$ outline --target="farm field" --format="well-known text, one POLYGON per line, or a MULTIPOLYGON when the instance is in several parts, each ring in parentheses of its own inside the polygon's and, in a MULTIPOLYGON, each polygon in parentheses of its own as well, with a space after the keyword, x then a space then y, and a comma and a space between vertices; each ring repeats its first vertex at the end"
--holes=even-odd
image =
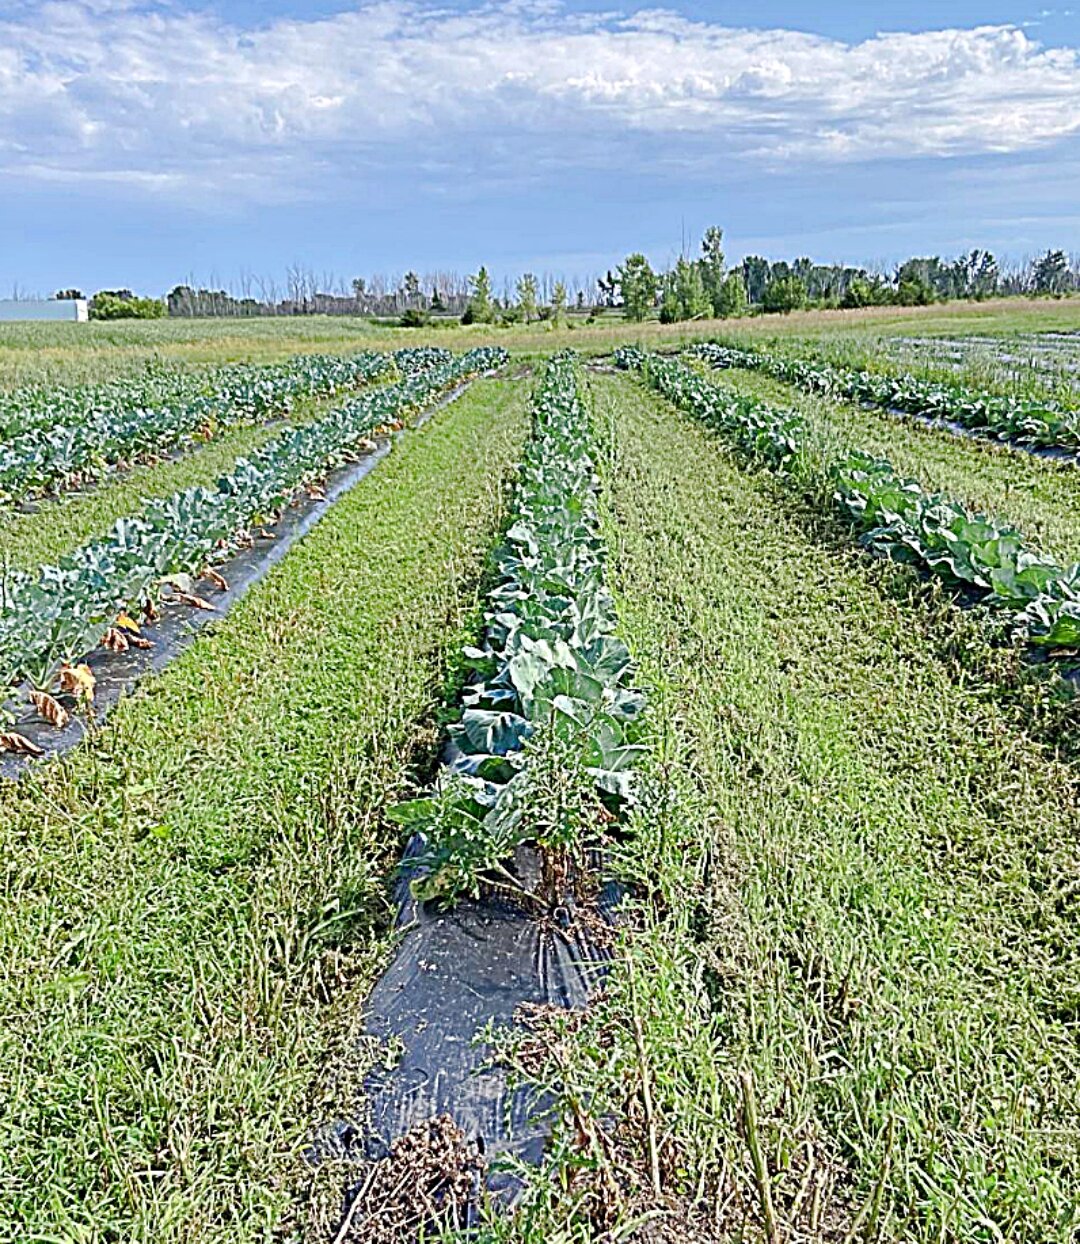
POLYGON ((504 504, 503 482, 519 453, 524 430, 524 393, 501 381, 483 381, 402 445, 363 485, 351 492, 269 578, 143 692, 122 704, 94 745, 0 790, 4 864, 2 1080, 5 1086, 3 1231, 8 1238, 255 1239, 282 1214, 281 1172, 311 1139, 300 1120, 328 1042, 327 1003, 349 985, 361 989, 379 961, 387 913, 385 879, 397 851, 380 811, 414 772, 432 764, 437 704, 454 648, 473 613, 477 583, 504 504))
MULTIPOLYGON (((662 990, 664 957, 673 955, 712 1027, 712 1058, 694 1064, 700 1080, 671 1073, 666 1118, 678 1119, 700 1181, 734 1181, 704 1198, 703 1212, 734 1194, 734 1206, 754 1201, 754 1173, 740 1133, 740 1069, 752 1068, 777 1211, 787 1227, 816 1235, 806 1216, 819 1205, 818 1238, 845 1238, 861 1208, 872 1203, 882 1238, 974 1238, 988 1220, 1008 1239, 1065 1239, 1075 1224, 1077 1106, 1075 1071, 1076 911, 1070 900, 1077 867, 1075 778, 981 698, 978 687, 959 687, 938 655, 921 606, 887 584, 891 570, 839 547, 761 477, 747 477, 706 433, 677 421, 622 380, 597 384, 597 405, 615 421, 619 451, 610 475, 610 530, 617 540, 616 596, 627 640, 662 693, 656 721, 689 811, 674 827, 686 845, 666 844, 676 872, 690 870, 700 912, 673 911, 638 979, 643 998, 662 990), (727 1122, 710 1136, 698 1120, 710 1102, 727 1122)), ((670 1003, 652 1012, 672 1023, 670 1003)))
POLYGON ((0 327, 0 469, 0 668, 9 714, 1 723, 0 859, 0 1239, 352 1243, 443 1237, 487 1241, 993 1241, 1066 1244, 1080 1231, 1080 745, 1080 467, 1072 456, 1080 404, 1059 361, 1080 338, 1080 303, 1015 301, 708 322, 403 329, 329 318, 0 327), (413 1093, 414 1042, 438 1050, 444 1012, 419 1008, 393 1042, 371 1036, 369 994, 404 961, 408 990, 457 990, 455 930, 507 928, 525 953, 477 1095, 506 1095, 508 1118, 536 1141, 510 1211, 475 1188, 501 1176, 502 1122, 479 1144, 455 1101, 449 1054, 439 1107, 405 1135, 373 1136, 373 1085, 413 1093), (61 392, 85 448, 69 459, 33 423, 61 392), (99 396, 148 377, 171 394, 151 420, 99 396), (84 732, 45 760, 31 756, 70 717, 84 732), (127 676, 127 646, 159 646, 154 672, 127 676), (236 600, 226 582, 261 557, 267 563, 236 600), (542 1089, 551 1108, 541 1123, 520 1103, 542 1089), (447 936, 445 959, 411 948, 447 936), (116 671, 118 702, 94 700, 116 671))

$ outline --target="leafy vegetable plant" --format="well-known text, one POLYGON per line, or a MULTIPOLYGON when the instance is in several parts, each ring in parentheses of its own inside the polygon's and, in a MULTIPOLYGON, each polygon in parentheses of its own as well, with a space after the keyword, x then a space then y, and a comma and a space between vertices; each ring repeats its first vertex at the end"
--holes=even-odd
MULTIPOLYGON (((835 501, 854 526, 866 546, 896 560, 912 563, 956 586, 974 593, 985 604, 1009 611, 1014 625, 1031 643, 1046 649, 1080 647, 1080 564, 1065 568, 1027 548, 1019 530, 939 494, 926 492, 916 481, 899 476, 890 463, 856 451, 827 468, 835 501)), ((721 391, 681 362, 626 347, 615 355, 619 366, 642 373, 647 382, 675 405, 714 427, 748 457, 784 475, 810 469, 802 452, 807 426, 798 413, 774 408, 760 401, 721 391)))
POLYGON ((634 347, 623 347, 616 351, 615 360, 619 368, 642 371, 647 382, 674 405, 714 427, 751 458, 785 474, 790 471, 803 443, 804 422, 798 412, 777 409, 763 402, 722 390, 677 360, 655 354, 647 354, 634 347))
POLYGON ((1080 411, 1054 407, 1044 402, 1010 396, 980 393, 962 385, 920 379, 913 376, 843 368, 816 360, 794 358, 780 353, 711 343, 693 347, 692 352, 716 368, 742 368, 761 372, 814 393, 926 417, 950 420, 999 440, 1040 447, 1080 448, 1080 411))
POLYGON ((348 356, 304 355, 283 364, 260 366, 234 364, 196 375, 152 369, 140 382, 116 382, 73 389, 45 385, 21 390, 0 398, 0 503, 57 490, 71 483, 95 478, 111 465, 149 454, 162 454, 190 440, 211 437, 226 427, 286 414, 302 399, 332 397, 374 381, 410 376, 449 361, 450 351, 428 348, 390 353, 365 352, 348 356))
POLYGON ((421 897, 452 899, 488 883, 520 888, 508 864, 518 846, 527 842, 539 847, 550 899, 556 894, 555 879, 579 862, 604 821, 633 798, 633 766, 641 750, 642 694, 633 688, 630 654, 616 634, 614 604, 604 582, 604 547, 599 533, 592 431, 573 356, 561 353, 550 361, 534 401, 534 429, 517 484, 514 519, 498 556, 499 582, 490 594, 483 645, 464 652, 477 677, 464 694, 461 718, 450 730, 456 754, 450 771, 434 795, 399 806, 394 815, 421 835, 423 847, 414 888, 421 897))
POLYGON ((302 488, 353 457, 373 430, 397 422, 464 378, 504 365, 508 355, 499 348, 479 348, 459 357, 430 354, 423 368, 408 369, 400 382, 358 394, 313 423, 289 428, 221 478, 214 488, 199 486, 147 503, 141 514, 118 521, 109 535, 32 574, 17 572, 0 573, 0 694, 23 677, 39 690, 49 687, 60 668, 90 652, 113 626, 118 613, 151 605, 169 577, 196 574, 235 551, 252 527, 270 520, 302 488))

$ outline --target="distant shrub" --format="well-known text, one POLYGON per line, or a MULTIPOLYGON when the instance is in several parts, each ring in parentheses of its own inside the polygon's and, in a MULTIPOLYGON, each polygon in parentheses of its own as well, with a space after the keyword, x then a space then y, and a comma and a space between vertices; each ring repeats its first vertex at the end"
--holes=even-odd
POLYGON ((887 305, 894 301, 894 293, 880 277, 869 278, 860 276, 851 281, 840 305, 845 309, 857 309, 865 307, 887 305))
POLYGON ((407 328, 419 328, 429 326, 431 319, 430 315, 423 309, 413 307, 405 310, 399 320, 400 327, 407 328))
POLYGON ((899 283, 896 294, 896 300, 899 305, 906 306, 922 306, 929 305, 935 301, 933 287, 923 280, 915 279, 905 279, 899 283))
POLYGON ((101 291, 95 295, 91 301, 89 311, 90 318, 96 320, 145 319, 165 318, 166 306, 163 300, 150 298, 142 298, 131 295, 129 291, 101 291))

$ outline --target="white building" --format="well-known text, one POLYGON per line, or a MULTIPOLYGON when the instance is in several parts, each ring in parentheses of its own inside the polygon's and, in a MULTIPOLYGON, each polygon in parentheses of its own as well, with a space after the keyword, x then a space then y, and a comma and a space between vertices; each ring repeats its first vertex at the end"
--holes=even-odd
POLYGON ((61 321, 84 322, 88 321, 88 301, 84 299, 56 300, 8 299, 0 299, 0 322, 21 321, 61 321))

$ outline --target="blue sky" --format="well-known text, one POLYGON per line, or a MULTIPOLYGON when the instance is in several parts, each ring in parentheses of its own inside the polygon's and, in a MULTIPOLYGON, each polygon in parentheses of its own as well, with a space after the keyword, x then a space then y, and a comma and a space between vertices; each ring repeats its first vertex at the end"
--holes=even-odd
POLYGON ((258 0, 0 0, 0 294, 123 285, 157 293, 182 280, 235 285, 245 272, 278 279, 295 262, 328 277, 491 266, 500 275, 530 269, 585 278, 639 247, 664 264, 710 223, 723 224, 733 258, 748 252, 887 264, 913 253, 952 253, 980 244, 1017 258, 1054 245, 1080 250, 1080 18, 1068 7, 985 2, 849 4, 681 0, 643 6, 564 0, 429 4, 421 0, 258 0))

